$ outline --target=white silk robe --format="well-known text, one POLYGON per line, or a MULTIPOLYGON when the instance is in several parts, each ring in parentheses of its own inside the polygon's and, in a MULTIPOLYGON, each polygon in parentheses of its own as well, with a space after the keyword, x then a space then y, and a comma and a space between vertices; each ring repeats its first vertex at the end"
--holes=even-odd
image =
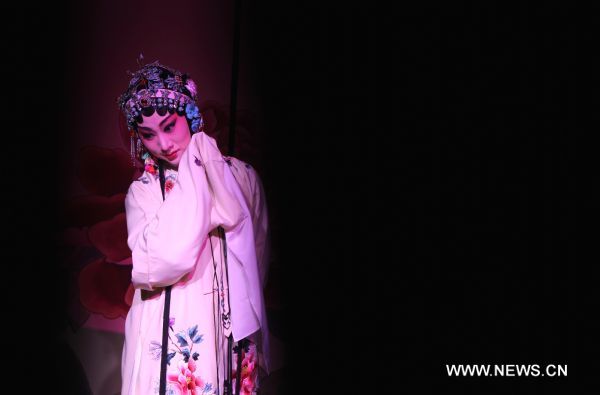
POLYGON ((122 361, 122 395, 158 394, 165 286, 172 285, 170 312, 168 383, 167 394, 222 394, 225 365, 226 336, 232 333, 234 342, 249 337, 257 346, 259 355, 245 355, 252 368, 257 361, 268 372, 268 331, 262 290, 266 280, 268 260, 268 222, 264 191, 259 178, 252 167, 234 158, 222 156, 212 138, 201 132, 193 135, 190 144, 183 154, 177 171, 167 169, 165 200, 163 201, 158 174, 146 172, 130 186, 125 202, 128 232, 128 244, 132 252, 132 280, 135 290, 132 306, 126 318, 125 339, 122 361), (216 227, 223 227, 226 237, 226 252, 216 227), (228 319, 222 317, 230 311, 228 319), (226 253, 227 267, 223 258, 226 253))

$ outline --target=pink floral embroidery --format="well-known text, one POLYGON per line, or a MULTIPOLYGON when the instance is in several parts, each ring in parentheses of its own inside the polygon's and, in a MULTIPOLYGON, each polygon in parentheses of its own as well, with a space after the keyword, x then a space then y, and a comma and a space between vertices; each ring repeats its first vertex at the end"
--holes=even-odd
POLYGON ((196 395, 203 391, 205 385, 199 376, 195 376, 196 366, 194 359, 190 359, 187 363, 180 361, 178 364, 179 374, 168 374, 167 378, 169 382, 175 384, 178 388, 181 394, 187 394, 196 395))
MULTIPOLYGON (((167 380, 174 389, 177 389, 180 394, 187 395, 214 394, 213 385, 201 379, 199 372, 196 372, 199 353, 193 351, 194 345, 200 345, 203 341, 203 335, 198 332, 198 324, 185 330, 175 332, 173 327, 175 323, 175 317, 170 317, 169 322, 170 331, 169 336, 169 341, 170 345, 167 355, 167 365, 172 366, 171 362, 179 353, 183 359, 177 362, 177 367, 170 371, 167 375, 167 380)), ((161 342, 151 341, 149 348, 151 357, 156 360, 160 359, 162 350, 161 342)))
POLYGON ((153 165, 149 164, 146 164, 145 167, 145 171, 149 173, 149 174, 156 175, 156 169, 153 165))
POLYGON ((165 190, 166 192, 170 192, 174 185, 174 181, 171 179, 167 179, 165 182, 165 190))
POLYGON ((158 171, 158 167, 154 161, 149 155, 145 160, 144 170, 150 174, 156 176, 158 171))
MULTIPOLYGON (((256 380, 258 372, 256 368, 256 358, 255 349, 249 348, 251 349, 242 350, 241 379, 240 395, 252 395, 256 388, 255 389, 256 380)), ((237 380, 237 371, 234 370, 233 377, 237 380)), ((234 363, 234 369, 236 365, 234 363)))

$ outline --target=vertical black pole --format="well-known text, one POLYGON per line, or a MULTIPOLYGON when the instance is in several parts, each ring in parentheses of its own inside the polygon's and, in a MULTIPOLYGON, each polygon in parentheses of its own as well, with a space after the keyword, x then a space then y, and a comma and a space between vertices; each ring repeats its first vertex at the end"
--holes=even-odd
MULTIPOLYGON (((232 65, 230 100, 230 115, 229 130, 228 155, 234 155, 235 139, 236 112, 238 80, 239 57, 241 6, 241 0, 234 0, 234 31, 233 42, 232 65)), ((228 336, 227 357, 227 367, 225 389, 228 395, 232 395, 232 379, 231 375, 232 365, 232 334, 228 336)), ((238 370, 237 382, 240 382, 240 374, 238 370)), ((227 258, 225 258, 225 265, 227 265, 227 258)), ((225 237, 223 232, 221 237, 225 237)))
POLYGON ((236 112, 238 79, 239 57, 240 36, 241 4, 241 0, 234 0, 234 32, 233 43, 232 66, 230 101, 230 111, 229 134, 229 138, 228 155, 234 155, 235 137, 236 112))

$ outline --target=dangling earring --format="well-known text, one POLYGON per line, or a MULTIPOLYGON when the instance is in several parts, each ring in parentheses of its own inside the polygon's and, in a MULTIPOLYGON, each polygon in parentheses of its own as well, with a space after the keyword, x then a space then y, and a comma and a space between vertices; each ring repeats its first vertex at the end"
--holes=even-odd
POLYGON ((130 133, 130 155, 132 163, 132 167, 133 165, 135 168, 136 160, 136 139, 135 134, 133 130, 131 130, 130 133))
POLYGON ((141 158, 142 149, 142 145, 141 141, 138 136, 136 143, 137 143, 136 151, 137 157, 137 158, 141 158))
POLYGON ((130 135, 130 153, 133 167, 135 167, 138 161, 144 161, 144 158, 142 156, 143 150, 143 146, 139 137, 136 136, 135 132, 132 131, 130 135))

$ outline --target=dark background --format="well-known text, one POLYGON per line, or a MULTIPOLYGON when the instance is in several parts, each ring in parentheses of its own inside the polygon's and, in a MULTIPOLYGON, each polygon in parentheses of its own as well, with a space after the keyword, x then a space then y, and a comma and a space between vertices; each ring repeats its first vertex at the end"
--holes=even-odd
MULTIPOLYGON (((308 4, 293 7, 262 3, 247 11, 246 18, 254 21, 260 92, 269 117, 267 157, 277 198, 281 201, 279 247, 285 267, 282 277, 287 368, 284 393, 397 393, 416 383, 416 393, 456 392, 461 393, 563 393, 577 377, 575 298, 577 186, 573 172, 576 68, 574 10, 544 6, 457 5, 396 10, 364 6, 352 8, 308 4), (444 364, 538 363, 568 364, 570 378, 447 378, 444 364)), ((61 175, 52 170, 54 161, 61 153, 67 120, 61 104, 70 94, 63 89, 66 65, 78 56, 67 52, 63 27, 73 17, 68 6, 52 5, 53 17, 37 6, 11 11, 10 58, 3 79, 13 85, 2 94, 11 101, 17 91, 17 119, 5 125, 8 178, 5 183, 9 232, 7 283, 16 285, 7 298, 7 326, 17 354, 39 374, 50 378, 38 386, 69 388, 74 385, 65 348, 51 340, 62 325, 63 279, 53 264, 52 222, 56 221, 55 199, 61 194, 61 175)))

